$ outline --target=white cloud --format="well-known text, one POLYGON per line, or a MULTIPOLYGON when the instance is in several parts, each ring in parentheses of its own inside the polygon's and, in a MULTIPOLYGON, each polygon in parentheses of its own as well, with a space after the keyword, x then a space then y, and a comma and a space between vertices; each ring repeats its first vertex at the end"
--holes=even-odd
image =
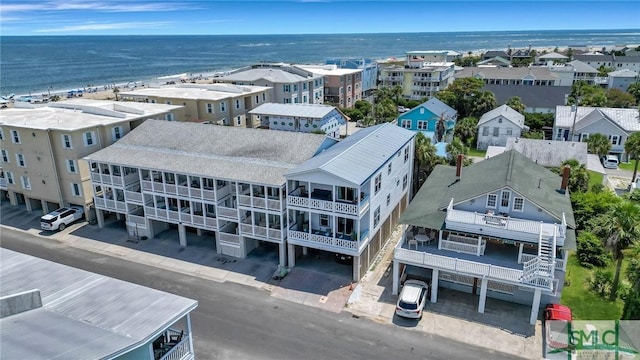
POLYGON ((191 2, 179 3, 181 2, 140 2, 140 3, 116 1, 86 1, 68 0, 66 1, 53 1, 36 4, 0 4, 0 12, 4 13, 15 12, 52 11, 72 11, 76 10, 85 11, 108 12, 157 12, 193 9, 200 8, 195 3, 191 2))
POLYGON ((164 28, 173 24, 170 22, 120 22, 118 23, 93 23, 74 25, 65 26, 57 28, 41 29, 35 30, 35 32, 42 33, 76 32, 81 31, 93 31, 114 30, 138 28, 164 28))

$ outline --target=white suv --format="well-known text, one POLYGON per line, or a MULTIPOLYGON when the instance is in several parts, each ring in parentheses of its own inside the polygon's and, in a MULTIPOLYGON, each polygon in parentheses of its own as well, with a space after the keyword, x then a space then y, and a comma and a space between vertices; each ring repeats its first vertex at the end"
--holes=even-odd
POLYGON ((428 286, 425 282, 417 280, 407 280, 404 284, 398 299, 395 313, 399 316, 407 318, 421 319, 422 317, 423 309, 425 305, 428 291, 428 286))
POLYGON ((602 158, 602 163, 605 168, 616 169, 618 168, 619 162, 618 157, 614 155, 607 155, 602 158))
POLYGON ((66 226, 81 218, 82 218, 84 211, 82 207, 66 207, 58 209, 48 214, 41 217, 41 229, 46 230, 64 230, 66 226))

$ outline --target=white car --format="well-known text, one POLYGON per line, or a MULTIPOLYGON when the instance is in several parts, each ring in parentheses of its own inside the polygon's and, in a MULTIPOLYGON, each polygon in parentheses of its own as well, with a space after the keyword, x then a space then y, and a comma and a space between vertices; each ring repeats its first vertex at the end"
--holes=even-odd
POLYGON ((616 169, 618 168, 619 162, 618 157, 614 155, 607 155, 602 158, 602 163, 605 168, 616 169))
POLYGON ((421 319, 426 301, 429 286, 425 282, 417 280, 407 280, 405 282, 398 299, 395 314, 401 317, 417 319, 421 319))
POLYGON ((41 230, 64 230, 66 226, 72 223, 77 220, 81 219, 84 211, 82 207, 71 206, 58 209, 45 215, 41 217, 41 230))

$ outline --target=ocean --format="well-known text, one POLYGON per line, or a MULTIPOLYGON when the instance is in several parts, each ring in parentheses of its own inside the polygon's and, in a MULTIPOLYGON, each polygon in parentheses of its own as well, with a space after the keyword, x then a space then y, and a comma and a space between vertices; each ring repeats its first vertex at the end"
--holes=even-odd
POLYGON ((158 77, 184 73, 195 74, 228 70, 259 62, 322 63, 327 59, 342 57, 366 57, 376 59, 403 56, 405 52, 416 50, 453 50, 465 53, 469 51, 526 47, 569 46, 608 46, 640 43, 640 29, 627 30, 609 30, 478 32, 298 35, 140 36, 54 36, 0 37, 0 94, 38 94, 85 87, 89 85, 101 88, 105 85, 145 81, 158 77))

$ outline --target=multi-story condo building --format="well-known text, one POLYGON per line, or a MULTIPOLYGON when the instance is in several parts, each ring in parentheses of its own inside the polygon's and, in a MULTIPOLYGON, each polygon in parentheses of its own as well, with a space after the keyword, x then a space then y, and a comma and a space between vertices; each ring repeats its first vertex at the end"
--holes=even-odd
POLYGON ((257 64, 228 72, 221 76, 213 78, 213 81, 219 83, 230 83, 238 85, 251 85, 269 87, 271 88, 268 98, 271 102, 284 103, 308 103, 319 104, 323 103, 324 95, 324 88, 323 75, 316 74, 293 65, 281 63, 273 64, 266 63, 264 64, 257 64))
POLYGON ((60 359, 169 360, 176 359, 191 360, 195 358, 191 325, 191 313, 198 305, 197 301, 180 296, 63 265, 6 249, 0 247, 0 274, 2 278, 0 332, 2 339, 2 357, 8 359, 60 359))
POLYGON ((331 59, 326 61, 326 65, 336 65, 342 69, 362 69, 362 97, 365 98, 371 97, 377 88, 378 66, 377 62, 371 59, 365 58, 340 58, 336 59, 331 59))
POLYGON ((223 83, 219 84, 182 84, 170 86, 139 88, 131 91, 121 91, 119 95, 124 100, 130 100, 143 102, 182 105, 182 109, 176 113, 175 121, 200 122, 205 122, 223 125, 241 127, 252 127, 259 126, 259 121, 257 124, 252 122, 248 112, 261 104, 269 102, 271 88, 259 86, 242 85, 244 86, 223 83))
POLYGON ((353 278, 356 282, 363 276, 388 238, 398 218, 408 203, 411 190, 415 133, 389 123, 367 128, 357 132, 285 174, 287 180, 288 262, 290 267, 295 265, 296 257, 308 248, 350 256, 353 260, 353 278))
POLYGON ((557 303, 563 287, 567 261, 567 252, 576 248, 575 225, 570 199, 567 192, 569 169, 565 168, 562 178, 514 150, 510 150, 462 169, 462 155, 458 159, 458 167, 438 165, 428 178, 402 215, 399 222, 405 226, 403 238, 395 248, 393 268, 393 294, 397 294, 404 273, 431 279, 431 302, 437 302, 439 288, 446 288, 479 295, 478 312, 484 313, 487 297, 523 304, 531 305, 530 324, 535 324, 540 306, 550 302, 557 303))
POLYGON ((559 86, 558 76, 552 73, 548 67, 516 67, 512 68, 502 67, 466 67, 455 75, 455 79, 462 78, 473 77, 481 79, 488 85, 514 85, 537 86, 559 86))
POLYGON ((640 72, 640 56, 622 56, 599 54, 580 54, 572 56, 574 60, 579 60, 597 69, 601 66, 612 68, 616 70, 628 69, 636 72, 640 72))
POLYGON ((342 69, 337 67, 337 65, 298 65, 298 66, 315 74, 324 76, 324 102, 332 104, 344 108, 353 108, 356 101, 362 99, 362 69, 342 69))
POLYGON ((380 65, 379 86, 383 88, 392 88, 396 86, 401 86, 403 90, 402 97, 412 100, 421 100, 432 96, 437 92, 445 89, 454 80, 454 63, 445 61, 425 61, 421 59, 441 58, 446 59, 447 52, 443 52, 436 54, 424 54, 420 55, 409 52, 406 56, 405 65, 380 65))
POLYGON ((253 117, 253 122, 260 123, 262 128, 267 128, 271 130, 323 133, 335 138, 340 137, 342 127, 346 125, 347 117, 337 108, 333 106, 318 104, 289 104, 267 103, 261 105, 248 113, 253 117))
POLYGON ((75 99, 38 106, 16 102, 16 107, 3 110, 0 114, 0 143, 3 176, 0 180, 0 188, 3 196, 8 196, 12 205, 25 204, 27 210, 40 209, 45 213, 58 207, 69 205, 85 206, 85 214, 93 201, 88 166, 79 159, 116 142, 132 129, 148 119, 172 119, 181 106, 161 104, 133 103, 80 99, 75 99))
POLYGON ((555 119, 553 129, 553 140, 564 141, 586 141, 590 134, 600 133, 608 137, 611 143, 611 148, 610 153, 618 156, 621 161, 629 161, 629 156, 624 149, 624 144, 629 136, 633 133, 640 131, 640 123, 638 120, 638 110, 621 108, 589 107, 580 106, 576 107, 568 106, 556 106, 555 119))

